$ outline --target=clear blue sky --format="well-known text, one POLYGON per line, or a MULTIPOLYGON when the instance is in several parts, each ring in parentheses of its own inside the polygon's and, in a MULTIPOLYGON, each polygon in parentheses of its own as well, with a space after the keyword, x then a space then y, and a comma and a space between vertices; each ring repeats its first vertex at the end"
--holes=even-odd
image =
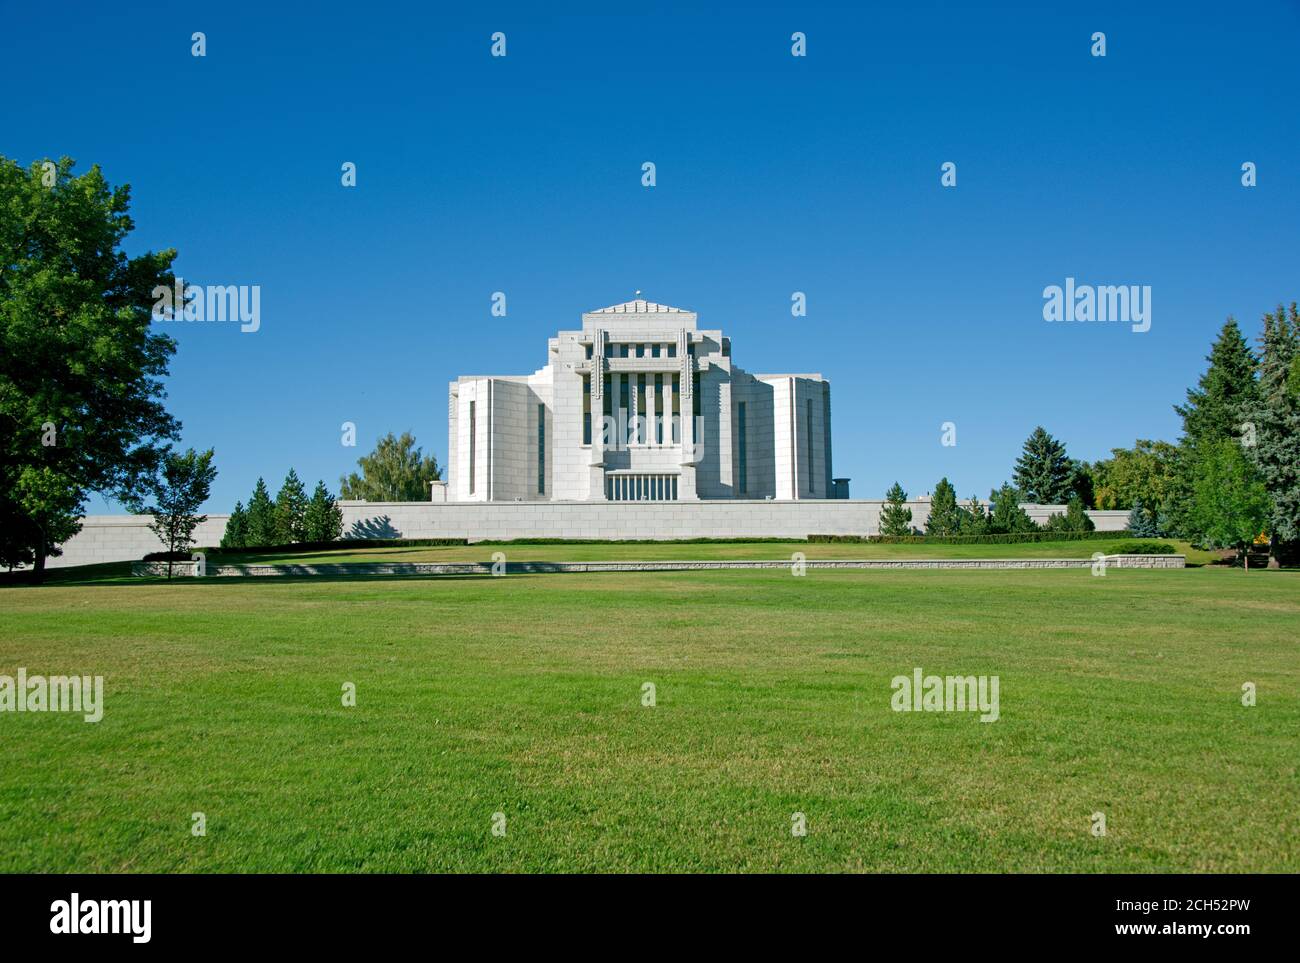
POLYGON ((927 4, 869 5, 533 4, 160 4, 8 5, 0 45, 10 89, 0 109, 0 152, 23 162, 66 154, 132 186, 137 227, 130 250, 176 246, 178 272, 193 283, 262 285, 262 331, 243 335, 232 325, 166 326, 180 341, 167 388, 187 446, 215 447, 220 471, 208 509, 225 512, 264 474, 274 490, 292 464, 307 483, 336 481, 384 431, 407 429, 445 461, 447 382, 462 373, 529 373, 545 363, 546 338, 590 309, 629 299, 633 292, 699 312, 701 325, 731 334, 737 363, 751 371, 819 371, 833 383, 835 474, 851 477, 855 497, 879 497, 894 479, 919 494, 947 474, 964 497, 1003 482, 1026 435, 1040 422, 1086 460, 1143 437, 1177 437, 1174 411, 1226 316, 1235 314, 1254 338, 1262 311, 1300 295, 1299 5, 1266 0, 1253 4, 927 4), (1153 328, 1044 323, 1042 288, 1065 280, 1152 285, 1153 328), (358 449, 339 445, 341 422, 358 424, 358 449), (508 57, 489 57, 491 32, 507 33, 508 57), (940 188, 942 162, 958 164, 958 188, 940 188), (790 294, 807 292, 809 316, 790 317, 790 294), (509 317, 491 318, 489 297, 506 291, 509 317), (808 57, 790 56, 790 34, 807 33, 808 57), (340 186, 342 162, 358 164, 358 187, 340 186), (658 187, 642 188, 640 164, 657 163, 658 187), (1258 187, 1241 187, 1242 162, 1258 164, 1258 187), (958 424, 957 447, 940 446, 942 422, 958 424), (1090 56, 1091 33, 1106 32, 1107 57, 1090 56), (207 33, 207 57, 190 56, 193 31, 207 33))

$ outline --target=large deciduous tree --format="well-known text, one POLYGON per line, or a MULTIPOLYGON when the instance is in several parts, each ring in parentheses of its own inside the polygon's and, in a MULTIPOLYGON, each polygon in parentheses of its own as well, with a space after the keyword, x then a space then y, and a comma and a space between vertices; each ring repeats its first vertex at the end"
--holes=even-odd
POLYGON ((120 247, 132 228, 129 186, 110 187, 97 165, 75 177, 72 159, 34 163, 28 170, 0 156, 0 533, 0 552, 7 564, 34 563, 35 578, 42 578, 46 558, 77 531, 88 493, 98 491, 136 506, 180 426, 164 409, 162 380, 176 345, 171 338, 150 331, 154 287, 171 285, 174 249, 128 257, 120 247))
POLYGON ((371 501, 427 501, 430 497, 430 482, 441 478, 440 470, 433 455, 423 456, 421 449, 415 446, 415 436, 405 431, 399 438, 391 432, 379 440, 373 452, 357 460, 362 474, 353 473, 341 478, 340 498, 371 501))

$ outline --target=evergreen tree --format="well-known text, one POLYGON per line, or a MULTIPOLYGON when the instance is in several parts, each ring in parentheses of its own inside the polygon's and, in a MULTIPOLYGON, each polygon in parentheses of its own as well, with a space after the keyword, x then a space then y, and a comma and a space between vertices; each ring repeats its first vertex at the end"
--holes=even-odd
POLYGON ((886 493, 886 503, 882 509, 880 521, 880 534, 888 536, 904 536, 912 534, 912 510, 906 507, 907 494, 896 481, 886 493))
POLYGON ((1082 500, 1077 495, 1072 495, 1068 501, 1065 516, 1068 531, 1081 533, 1095 530, 1095 524, 1087 514, 1082 500))
POLYGON ((296 474, 295 470, 291 468, 276 498, 274 515, 275 523, 275 544, 287 544, 304 541, 306 536, 305 515, 308 501, 304 487, 296 474))
POLYGON ((1134 537, 1152 538, 1157 536, 1156 526, 1147 511, 1140 498, 1136 498, 1130 511, 1127 526, 1129 534, 1134 537))
POLYGON ((1187 404, 1174 407, 1183 420, 1184 430, 1182 444, 1195 450, 1204 442, 1240 437, 1246 412, 1254 410, 1258 406, 1260 395, 1256 375, 1258 364, 1235 320, 1229 318, 1222 328, 1207 357, 1208 367, 1198 382, 1198 386, 1187 390, 1187 404))
POLYGON ((305 522, 305 540, 309 542, 328 542, 340 539, 342 532, 342 511, 326 487, 322 479, 317 485, 307 505, 304 518, 305 522))
POLYGON ((988 532, 988 519, 983 505, 976 496, 972 496, 966 505, 961 508, 960 531, 962 535, 982 535, 988 532))
POLYGON ((1267 525, 1271 543, 1269 565, 1276 568, 1282 555, 1289 554, 1300 540, 1300 394, 1293 390, 1294 371, 1300 359, 1300 316, 1293 301, 1288 314, 1280 304, 1275 314, 1265 314, 1258 402, 1248 414, 1254 429, 1254 444, 1250 446, 1248 437, 1243 440, 1248 457, 1258 472, 1271 501, 1267 525))
POLYGON ((1007 482, 999 489, 992 491, 990 495, 991 509, 989 517, 989 532, 995 534, 1016 534, 1037 531, 1039 527, 1020 506, 1021 495, 1017 489, 1007 482))
POLYGON ((248 519, 242 504, 238 500, 229 518, 220 545, 224 549, 236 549, 245 547, 247 542, 247 533, 248 519))
POLYGON ((247 526, 246 547, 262 547, 276 544, 276 530, 275 507, 271 500, 263 478, 259 477, 247 507, 247 526))
POLYGON ((1054 505, 1064 503, 1070 495, 1076 467, 1066 454, 1065 446, 1039 426, 1031 434, 1024 444, 1022 454, 1017 460, 1013 479, 1025 500, 1040 504, 1054 505))
POLYGON ((957 503, 955 490, 945 476, 936 486, 930 505, 930 512, 926 524, 926 533, 930 535, 948 536, 958 534, 961 526, 961 511, 957 503))

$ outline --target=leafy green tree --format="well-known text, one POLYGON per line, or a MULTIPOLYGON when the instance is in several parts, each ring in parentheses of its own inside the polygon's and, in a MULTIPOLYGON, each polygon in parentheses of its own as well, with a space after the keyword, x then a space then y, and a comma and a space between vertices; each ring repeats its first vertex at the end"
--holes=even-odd
POLYGON ((78 530, 89 492, 102 492, 136 509, 180 425, 163 409, 163 379, 176 344, 170 337, 150 331, 155 286, 171 286, 174 249, 128 258, 120 247, 132 228, 129 186, 110 187, 97 166, 76 177, 72 159, 35 163, 27 170, 0 156, 0 534, 0 551, 7 563, 33 564, 34 579, 42 578, 47 557, 78 530))
POLYGON ((263 478, 259 477, 253 494, 249 501, 247 509, 247 534, 246 543, 247 547, 262 547, 277 544, 277 530, 274 504, 271 500, 263 478))
POLYGON ((222 548, 233 549, 246 547, 248 534, 248 518, 241 502, 237 501, 233 511, 230 515, 220 544, 222 548))
POLYGON ((1031 434, 1024 444, 1022 453, 1016 463, 1013 480, 1025 500, 1040 504, 1054 505, 1065 502, 1071 492, 1075 474, 1075 465, 1067 455, 1065 445, 1054 438, 1040 425, 1031 434))
POLYGON ((358 460, 362 474, 353 473, 341 479, 340 497, 347 500, 386 501, 427 501, 430 497, 430 482, 441 478, 440 470, 433 455, 423 456, 421 449, 415 446, 415 437, 406 431, 399 439, 391 432, 379 440, 374 451, 358 460))
POLYGON ((1187 403, 1174 408, 1183 420, 1183 445, 1194 449, 1203 443, 1241 436, 1245 413, 1256 408, 1261 397, 1256 375, 1259 364, 1234 319, 1229 318, 1222 328, 1207 357, 1208 367, 1198 381, 1198 387, 1187 389, 1187 403))
POLYGON ((1018 534, 1036 531, 1040 528, 1020 506, 1021 494, 1015 487, 1005 482, 999 489, 991 491, 990 496, 989 532, 993 534, 1018 534))
POLYGON ((1155 512, 1167 501, 1173 491, 1178 467, 1178 448, 1167 442, 1138 439, 1131 449, 1112 449, 1111 458, 1094 463, 1091 467, 1095 486, 1093 504, 1097 509, 1113 510, 1130 508, 1140 500, 1148 511, 1155 512))
POLYGON ((291 467, 276 498, 274 514, 275 533, 274 538, 276 544, 289 544, 306 540, 306 531, 305 516, 308 500, 304 487, 295 472, 291 467))
POLYGON ((1260 368, 1259 401, 1247 418, 1254 430, 1253 445, 1245 444, 1248 457, 1257 470, 1271 500, 1267 529, 1270 535, 1270 567, 1278 567, 1281 557, 1294 553, 1300 540, 1300 394, 1295 389, 1295 372, 1300 362, 1300 315, 1293 301, 1287 313, 1280 304, 1275 313, 1264 316, 1263 350, 1260 368))
POLYGON ((886 493, 886 503, 882 509, 880 521, 880 531, 883 536, 905 536, 912 534, 912 521, 913 515, 911 509, 906 507, 907 494, 896 481, 886 493))
POLYGON ((212 449, 199 453, 192 448, 183 453, 168 452, 163 460, 158 477, 148 482, 152 499, 145 512, 152 516, 150 528, 164 545, 169 554, 168 577, 172 575, 171 554, 188 552, 194 540, 193 534, 197 527, 207 520, 207 516, 198 514, 198 510, 209 497, 211 484, 218 472, 212 462, 214 454, 212 449))
POLYGON ((327 542, 339 539, 342 533, 342 511, 322 480, 317 485, 306 508, 305 516, 306 542, 327 542))
POLYGON ((1193 481, 1193 499, 1190 514, 1191 528, 1197 542, 1210 548, 1234 548, 1244 553, 1265 528, 1268 522, 1272 503, 1265 485, 1237 442, 1226 439, 1205 443, 1197 462, 1197 474, 1193 481))
POLYGON ((962 513, 957 503, 955 489, 945 476, 937 484, 930 503, 930 512, 926 524, 926 533, 930 535, 948 536, 958 534, 960 530, 962 513))

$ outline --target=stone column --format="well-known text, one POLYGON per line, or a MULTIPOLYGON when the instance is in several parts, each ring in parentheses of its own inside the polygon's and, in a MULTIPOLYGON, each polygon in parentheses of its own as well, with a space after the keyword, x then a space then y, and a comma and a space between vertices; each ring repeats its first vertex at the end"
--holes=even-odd
POLYGON ((593 501, 606 501, 603 424, 606 335, 604 329, 593 330, 593 346, 591 370, 591 403, 592 437, 590 449, 588 488, 587 499, 593 501))
POLYGON ((678 494, 679 500, 697 500, 695 454, 694 398, 693 377, 695 366, 688 349, 690 334, 685 329, 678 332, 678 352, 680 363, 680 434, 681 438, 680 459, 681 464, 678 494))

